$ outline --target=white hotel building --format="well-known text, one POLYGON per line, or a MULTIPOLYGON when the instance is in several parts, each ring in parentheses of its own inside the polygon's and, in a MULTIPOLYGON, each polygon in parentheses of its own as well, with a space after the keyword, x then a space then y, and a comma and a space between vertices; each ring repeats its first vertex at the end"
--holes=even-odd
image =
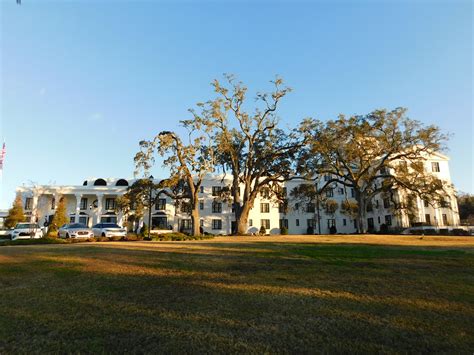
MULTIPOLYGON (((95 178, 84 181, 81 185, 19 187, 16 192, 21 195, 25 211, 32 222, 37 221, 41 226, 47 221, 51 221, 60 198, 65 198, 67 209, 71 222, 79 222, 91 226, 100 222, 115 222, 123 226, 127 226, 127 216, 115 209, 115 199, 127 191, 127 187, 133 183, 134 179, 95 178)), ((288 208, 286 212, 280 209, 279 204, 261 195, 257 198, 249 216, 249 233, 257 233, 261 226, 265 226, 268 234, 279 234, 281 225, 287 226, 289 234, 306 234, 309 226, 318 234, 317 211, 314 205, 292 201, 288 194, 294 187, 305 182, 301 179, 295 179, 283 184, 288 196, 288 208)), ((418 199, 415 218, 410 221, 405 213, 394 213, 390 200, 377 197, 373 199, 371 209, 367 214, 365 223, 371 230, 378 231, 384 223, 390 228, 401 228, 413 225, 454 226, 459 225, 459 214, 454 189, 446 197, 444 206, 431 206, 428 202, 418 199)), ((234 220, 232 204, 220 201, 215 195, 216 190, 225 186, 231 186, 230 177, 223 181, 221 176, 211 176, 204 181, 200 194, 200 222, 204 231, 215 234, 231 234, 234 220)), ((176 231, 190 228, 191 219, 188 213, 175 208, 174 201, 165 195, 151 209, 152 230, 172 229, 176 231)), ((328 234, 330 226, 335 226, 338 233, 354 233, 356 229, 354 219, 342 213, 340 208, 334 214, 327 214, 322 207, 319 214, 321 234, 328 234)), ((451 186, 451 181, 448 162, 449 158, 441 154, 433 154, 425 163, 425 168, 451 186)), ((335 185, 326 193, 328 198, 335 200, 340 205, 344 201, 353 197, 353 193, 350 188, 346 188, 341 185, 335 185)), ((142 222, 149 223, 146 210, 142 222)))

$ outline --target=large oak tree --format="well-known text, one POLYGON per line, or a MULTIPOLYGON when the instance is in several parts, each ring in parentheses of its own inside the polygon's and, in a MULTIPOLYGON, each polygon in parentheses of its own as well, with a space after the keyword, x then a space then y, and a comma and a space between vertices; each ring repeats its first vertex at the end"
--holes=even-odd
POLYGON ((232 178, 231 192, 235 213, 237 234, 246 234, 248 229, 248 216, 258 195, 262 190, 267 188, 271 191, 276 191, 279 184, 292 178, 292 174, 294 170, 294 159, 297 152, 302 146, 301 136, 298 130, 282 129, 279 125, 277 110, 281 101, 290 91, 279 78, 273 81, 273 91, 266 93, 256 93, 255 108, 249 108, 247 97, 247 87, 230 75, 225 75, 225 84, 215 80, 212 84, 217 97, 205 103, 198 104, 202 110, 198 113, 194 111, 194 121, 214 138, 216 149, 216 158, 225 173, 229 173, 232 178))
POLYGON ((316 120, 306 120, 307 145, 301 152, 299 159, 299 171, 309 178, 327 173, 329 177, 322 189, 335 184, 354 189, 354 196, 358 206, 357 223, 358 232, 362 233, 366 232, 365 216, 367 205, 373 197, 379 194, 392 197, 392 202, 402 209, 406 202, 393 198, 397 191, 406 191, 403 195, 416 196, 432 201, 441 201, 446 193, 445 189, 446 185, 434 175, 425 169, 425 162, 430 155, 443 149, 447 138, 438 127, 431 125, 427 126, 406 116, 406 109, 398 108, 392 111, 378 110, 366 115, 347 117, 340 115, 337 120, 330 120, 324 123, 316 120))
POLYGON ((136 168, 148 172, 155 162, 155 153, 164 158, 163 166, 170 170, 170 177, 162 183, 163 187, 167 187, 172 189, 184 183, 183 193, 180 193, 179 198, 173 196, 178 200, 189 205, 193 235, 200 235, 199 216, 199 191, 205 175, 214 171, 214 150, 209 135, 199 130, 199 125, 193 120, 180 121, 184 127, 188 130, 187 143, 183 142, 179 135, 174 132, 162 131, 151 140, 147 141, 145 140, 140 142, 140 150, 135 157, 136 168))

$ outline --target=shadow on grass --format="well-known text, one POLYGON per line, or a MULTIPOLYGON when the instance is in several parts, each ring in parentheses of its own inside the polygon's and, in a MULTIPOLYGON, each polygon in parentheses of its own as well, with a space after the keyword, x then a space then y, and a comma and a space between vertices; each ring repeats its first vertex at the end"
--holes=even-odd
POLYGON ((181 352, 363 352, 388 351, 411 352, 470 352, 474 344, 470 330, 473 319, 472 278, 473 257, 470 253, 434 251, 428 254, 424 251, 414 252, 412 248, 381 249, 374 255, 372 247, 357 245, 358 250, 349 245, 336 246, 293 245, 264 247, 261 243, 224 247, 220 244, 192 243, 188 250, 173 246, 156 249, 143 246, 133 249, 121 246, 101 248, 96 245, 76 248, 45 248, 40 251, 10 250, 6 258, 0 258, 0 352, 181 352))

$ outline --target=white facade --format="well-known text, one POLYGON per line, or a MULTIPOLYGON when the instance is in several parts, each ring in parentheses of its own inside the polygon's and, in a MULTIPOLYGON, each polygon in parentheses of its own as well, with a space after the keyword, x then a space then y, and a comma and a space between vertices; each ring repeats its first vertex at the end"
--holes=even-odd
MULTIPOLYGON (((94 179, 87 179, 82 185, 21 187, 17 191, 22 197, 24 207, 31 220, 42 224, 51 220, 60 197, 66 198, 67 211, 72 221, 84 223, 90 226, 100 222, 115 222, 125 227, 128 218, 115 209, 115 199, 127 191, 127 186, 133 183, 133 179, 94 179)), ((259 195, 249 216, 249 233, 257 233, 263 224, 269 234, 279 234, 281 225, 287 226, 289 234, 306 234, 311 225, 315 234, 326 234, 330 232, 330 226, 334 225, 339 233, 356 233, 356 225, 354 219, 342 213, 340 206, 334 214, 327 214, 320 208, 318 225, 318 213, 314 206, 292 200, 288 193, 299 184, 306 183, 303 179, 295 179, 285 183, 282 187, 286 188, 288 199, 288 208, 286 212, 279 209, 279 203, 259 195)), ((410 222, 406 214, 395 214, 391 205, 380 196, 373 199, 372 210, 367 212, 365 224, 377 232, 384 223, 390 228, 401 228, 416 224, 426 224, 441 227, 459 225, 458 205, 453 191, 446 196, 446 200, 450 207, 432 206, 418 199, 417 204, 417 215, 410 222)), ((203 231, 214 234, 231 234, 234 217, 231 203, 223 202, 213 195, 213 188, 231 186, 230 177, 224 179, 220 176, 211 176, 204 180, 200 197, 200 221, 203 231)), ((189 229, 191 221, 189 214, 176 208, 172 199, 163 195, 161 200, 151 210, 153 229, 172 229, 176 231, 189 229)), ((448 162, 449 158, 440 154, 433 154, 425 164, 425 168, 450 185, 451 181, 448 162)), ((346 188, 341 185, 334 185, 327 197, 337 202, 339 206, 345 200, 354 198, 350 188, 346 188)), ((149 225, 148 212, 145 212, 145 222, 149 225)))

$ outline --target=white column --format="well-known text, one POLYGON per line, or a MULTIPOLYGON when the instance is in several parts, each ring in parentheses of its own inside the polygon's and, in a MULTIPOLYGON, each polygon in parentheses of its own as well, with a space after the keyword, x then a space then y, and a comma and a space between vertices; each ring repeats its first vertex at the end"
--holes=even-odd
POLYGON ((79 223, 80 211, 80 203, 82 198, 82 194, 75 194, 76 200, 75 218, 75 223, 79 223))
POLYGON ((35 223, 36 221, 37 214, 38 196, 36 192, 33 193, 32 202, 32 214, 31 212, 30 222, 35 223))
POLYGON ((98 205, 96 210, 96 214, 95 219, 96 217, 96 223, 100 223, 100 219, 103 212, 102 199, 103 201, 103 193, 98 193, 97 195, 98 205))

